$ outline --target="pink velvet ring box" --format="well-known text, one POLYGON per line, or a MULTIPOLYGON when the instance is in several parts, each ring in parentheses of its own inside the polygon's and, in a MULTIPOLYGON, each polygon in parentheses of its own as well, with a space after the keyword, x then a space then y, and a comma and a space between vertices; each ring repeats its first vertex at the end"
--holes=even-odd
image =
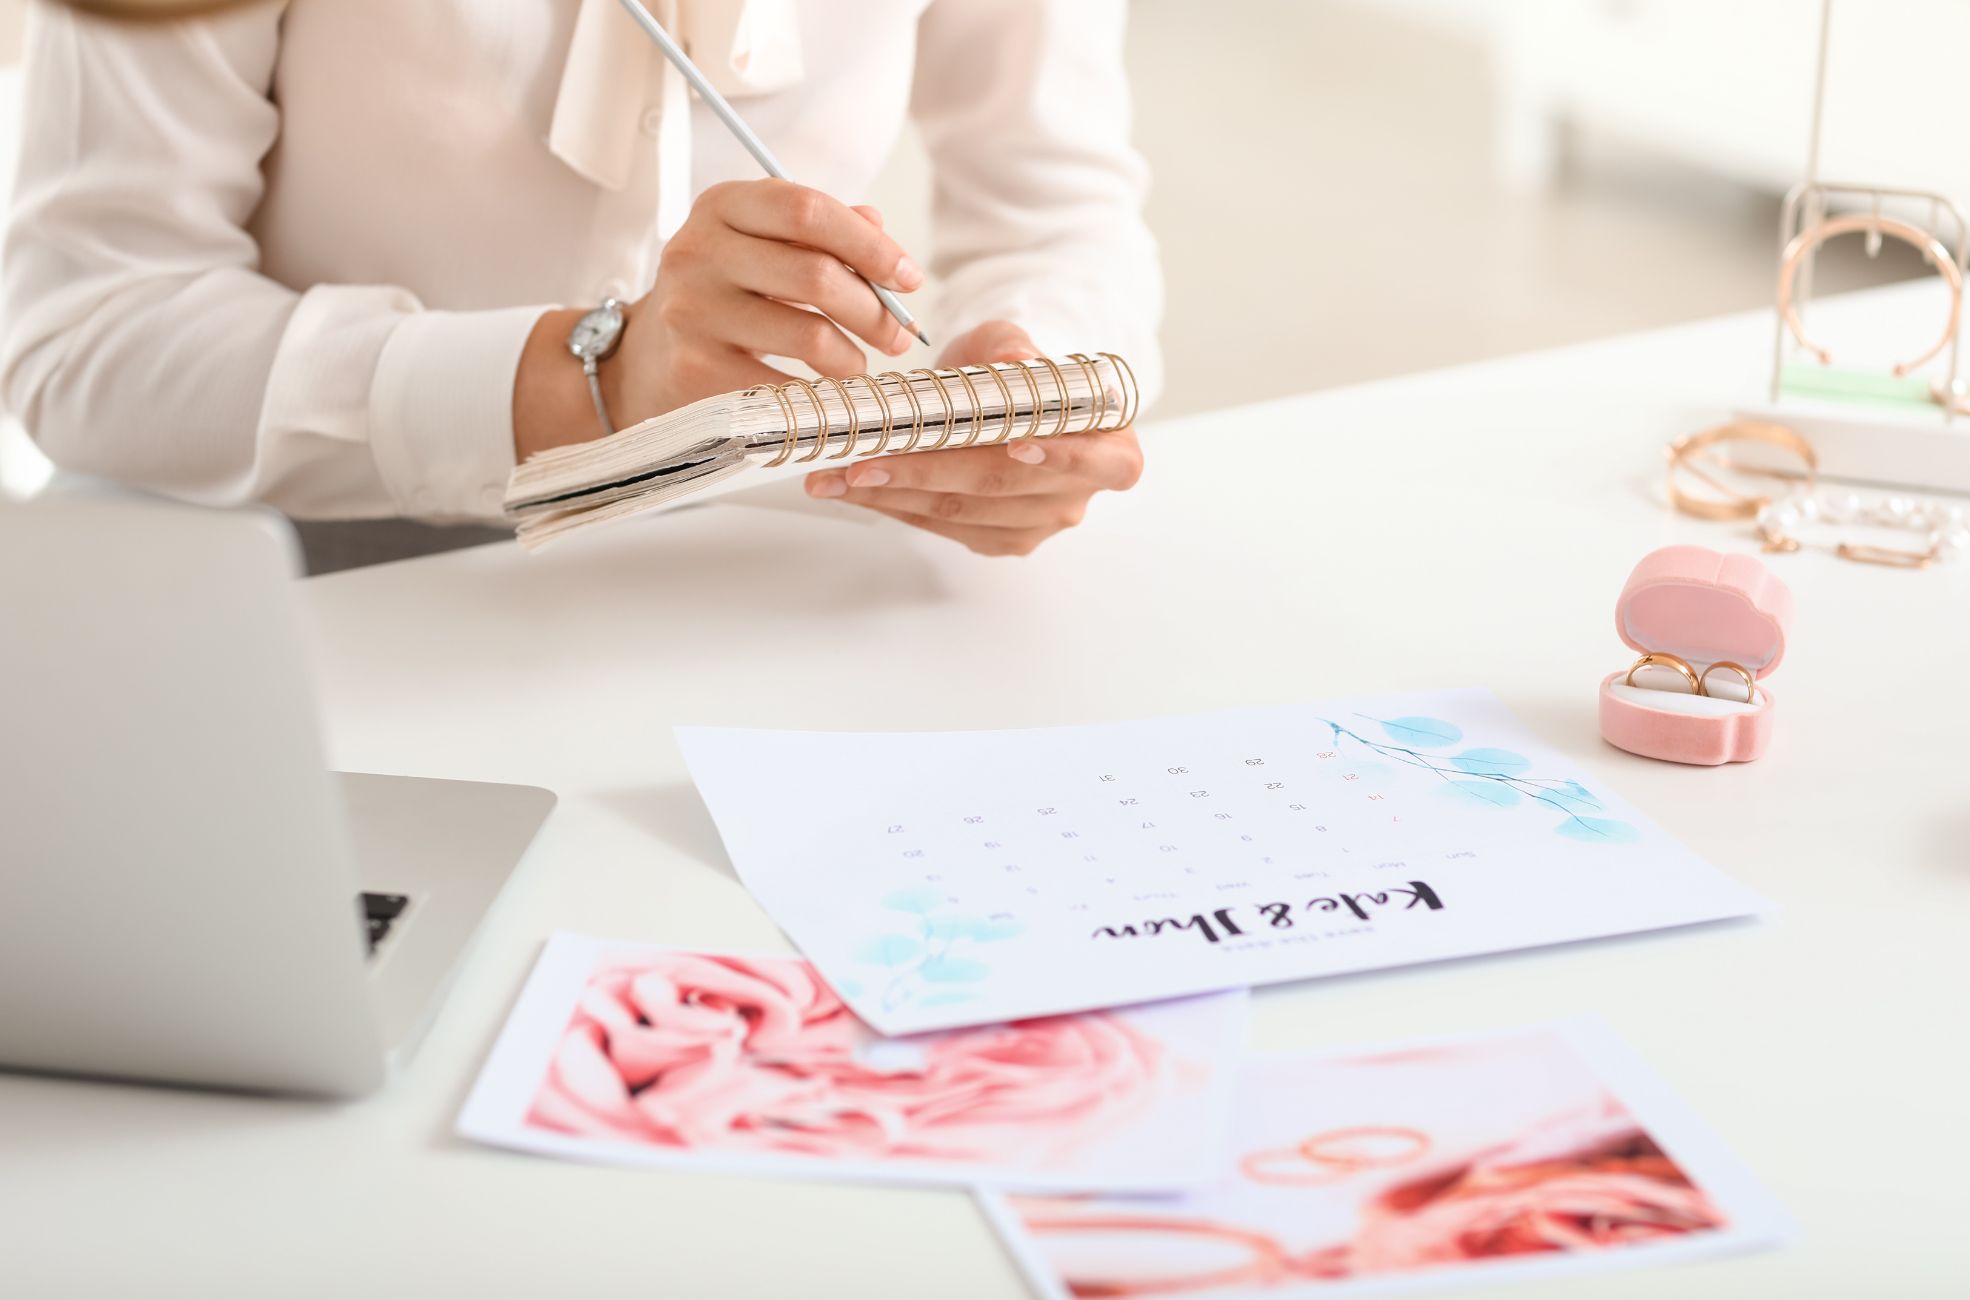
POLYGON ((1748 692, 1741 676, 1725 668, 1707 675, 1708 696, 1690 693, 1686 680, 1672 670, 1637 673, 1635 685, 1626 684, 1628 668, 1611 674, 1601 685, 1599 708, 1601 734, 1609 743, 1634 754, 1700 766, 1752 761, 1764 754, 1772 734, 1774 701, 1761 682, 1781 661, 1793 609, 1792 594, 1762 562, 1752 555, 1724 554, 1695 546, 1670 546, 1650 553, 1635 566, 1617 602, 1616 623, 1621 640, 1638 654, 1665 653, 1685 660, 1700 677, 1715 663, 1738 663, 1760 681, 1748 692))

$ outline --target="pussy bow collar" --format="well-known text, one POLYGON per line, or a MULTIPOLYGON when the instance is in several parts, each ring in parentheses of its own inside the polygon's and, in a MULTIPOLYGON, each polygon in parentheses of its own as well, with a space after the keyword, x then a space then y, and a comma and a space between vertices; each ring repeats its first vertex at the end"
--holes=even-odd
MULTIPOLYGON (((666 170, 688 166, 688 86, 617 0, 581 0, 548 136, 549 149, 581 175, 606 189, 619 190, 627 184, 638 150, 650 148, 645 121, 658 114, 657 142, 666 170)), ((797 84, 803 75, 797 0, 643 0, 652 14, 679 42, 716 88, 730 99, 769 94, 797 84)))

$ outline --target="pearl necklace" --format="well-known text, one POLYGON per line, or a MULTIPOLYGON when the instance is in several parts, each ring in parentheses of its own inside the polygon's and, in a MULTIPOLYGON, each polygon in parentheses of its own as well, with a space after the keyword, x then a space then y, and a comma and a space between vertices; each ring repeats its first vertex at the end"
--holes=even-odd
POLYGON ((1823 491, 1802 493, 1765 504, 1757 514, 1757 532, 1767 552, 1794 552, 1804 545, 1795 534, 1802 525, 1863 526, 1911 532, 1922 536, 1927 545, 1911 551, 1839 540, 1832 548, 1843 559, 1916 569, 1970 551, 1970 523, 1963 508, 1896 495, 1868 499, 1854 492, 1823 491))

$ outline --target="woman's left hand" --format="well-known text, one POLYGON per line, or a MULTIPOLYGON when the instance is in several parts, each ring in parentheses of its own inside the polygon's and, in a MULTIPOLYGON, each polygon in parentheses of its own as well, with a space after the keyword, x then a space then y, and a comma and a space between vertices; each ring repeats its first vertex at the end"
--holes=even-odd
MULTIPOLYGON (((959 542, 976 553, 993 556, 1027 555, 1056 533, 1080 523, 1095 492, 1127 490, 1136 484, 1142 471, 1142 455, 1132 427, 1042 440, 877 458, 841 470, 814 472, 804 481, 810 497, 841 499, 959 542)), ((983 323, 952 343, 939 360, 942 367, 1026 360, 1040 355, 1024 331, 1008 321, 983 323)))

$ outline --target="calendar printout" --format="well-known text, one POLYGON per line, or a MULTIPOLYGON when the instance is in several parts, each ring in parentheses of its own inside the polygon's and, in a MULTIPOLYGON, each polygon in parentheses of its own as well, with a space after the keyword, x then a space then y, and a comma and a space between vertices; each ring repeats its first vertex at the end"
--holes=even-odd
POLYGON ((1452 691, 1048 729, 929 733, 835 733, 679 728, 678 740, 742 881, 859 1017, 886 1035, 936 1030, 1743 917, 1768 906, 1531 736, 1488 691, 1452 691))

